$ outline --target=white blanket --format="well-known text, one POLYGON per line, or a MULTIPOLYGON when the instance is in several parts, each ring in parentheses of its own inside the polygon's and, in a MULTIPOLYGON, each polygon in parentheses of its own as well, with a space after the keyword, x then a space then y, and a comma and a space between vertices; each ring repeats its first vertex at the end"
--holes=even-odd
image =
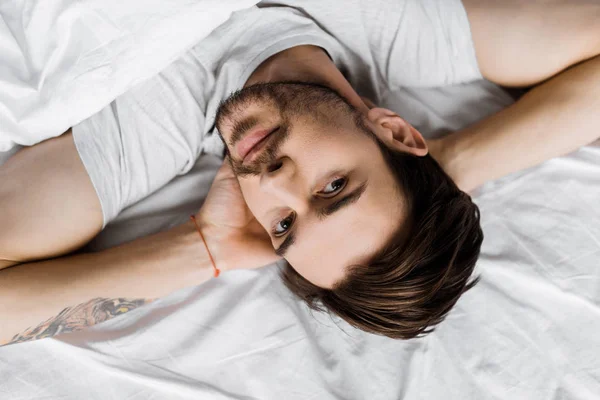
MULTIPOLYGON (((248 399, 299 400, 316 399, 373 400, 410 399, 480 400, 493 399, 554 400, 598 400, 600 392, 600 214, 597 204, 600 194, 600 143, 484 186, 475 199, 481 208, 485 239, 477 271, 482 281, 460 300, 445 322, 433 333, 421 339, 399 341, 363 333, 334 318, 311 312, 285 289, 277 275, 277 266, 227 273, 200 286, 186 289, 88 330, 61 337, 0 348, 0 399, 9 399, 248 399)), ((430 135, 458 128, 509 104, 511 100, 495 86, 483 82, 472 85, 425 91, 405 90, 390 94, 384 101, 430 135)), ((98 249, 182 221, 199 206, 219 160, 205 156, 188 175, 179 177, 158 193, 126 210, 93 244, 98 249)))
POLYGON ((198 42, 229 17, 232 12, 256 4, 257 0, 4 0, 0 4, 0 151, 7 151, 16 144, 31 145, 57 135, 101 109, 136 83, 157 73, 184 52, 198 42))

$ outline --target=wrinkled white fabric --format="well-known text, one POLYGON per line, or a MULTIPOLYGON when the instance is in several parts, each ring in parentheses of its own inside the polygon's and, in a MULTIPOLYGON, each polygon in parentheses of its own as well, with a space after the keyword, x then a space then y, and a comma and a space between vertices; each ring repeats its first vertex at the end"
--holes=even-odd
MULTIPOLYGON (((282 286, 275 265, 258 270, 229 272, 198 287, 188 288, 81 333, 0 348, 0 399, 43 399, 234 399, 455 400, 596 400, 600 392, 600 215, 597 204, 600 193, 600 143, 484 186, 475 199, 481 210, 485 239, 476 273, 481 274, 481 282, 461 300, 435 332, 421 339, 398 341, 363 333, 323 314, 311 313, 282 286)), ((510 103, 510 99, 492 84, 483 83, 433 90, 395 90, 382 99, 383 104, 397 111, 426 133, 437 134, 462 127, 510 103)), ((92 245, 100 249, 184 221, 205 195, 219 160, 213 156, 201 157, 193 169, 143 201, 125 210, 92 245)))
POLYGON ((60 134, 104 107, 135 84, 154 75, 207 35, 230 16, 231 12, 254 5, 259 0, 61 0, 7 0, 0 2, 0 151, 6 151, 16 144, 31 145, 60 134))

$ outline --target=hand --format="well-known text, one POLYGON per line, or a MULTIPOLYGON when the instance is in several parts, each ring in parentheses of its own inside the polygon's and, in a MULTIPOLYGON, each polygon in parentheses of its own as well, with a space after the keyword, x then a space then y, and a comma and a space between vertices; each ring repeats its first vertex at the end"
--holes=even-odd
POLYGON ((211 253, 219 269, 223 270, 257 268, 277 261, 279 258, 274 252, 269 235, 258 222, 246 205, 237 180, 231 168, 229 161, 225 159, 215 178, 204 204, 196 217, 211 253))

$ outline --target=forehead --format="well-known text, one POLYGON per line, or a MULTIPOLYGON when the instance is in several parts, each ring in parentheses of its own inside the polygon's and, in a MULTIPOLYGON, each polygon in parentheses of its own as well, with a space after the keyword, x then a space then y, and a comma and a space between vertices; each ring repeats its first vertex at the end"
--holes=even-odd
POLYGON ((380 177, 369 180, 369 186, 359 201, 323 220, 311 216, 298 222, 296 243, 290 249, 286 257, 287 261, 302 275, 311 282, 322 287, 330 287, 336 282, 342 279, 348 266, 366 263, 404 223, 406 216, 404 200, 398 194, 392 174, 387 169, 380 172, 380 177))

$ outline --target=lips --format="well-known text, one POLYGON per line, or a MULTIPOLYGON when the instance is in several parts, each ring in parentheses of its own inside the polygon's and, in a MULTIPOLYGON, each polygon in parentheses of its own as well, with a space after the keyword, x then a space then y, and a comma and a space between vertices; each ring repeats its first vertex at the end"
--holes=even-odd
POLYGON ((238 143, 235 147, 238 156, 242 161, 246 161, 246 159, 250 159, 254 157, 266 143, 268 138, 271 134, 277 130, 277 128, 273 129, 257 129, 246 134, 238 143))

